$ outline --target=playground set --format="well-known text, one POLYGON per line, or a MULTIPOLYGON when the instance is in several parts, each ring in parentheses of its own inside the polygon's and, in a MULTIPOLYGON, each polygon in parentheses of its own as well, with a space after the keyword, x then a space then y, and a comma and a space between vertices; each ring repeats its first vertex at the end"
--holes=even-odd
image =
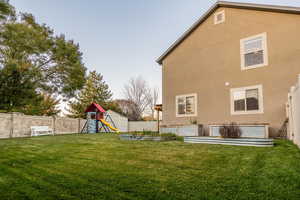
POLYGON ((119 130, 117 129, 115 124, 109 113, 104 110, 99 104, 93 103, 85 109, 85 111, 87 118, 87 120, 81 132, 82 133, 109 133, 114 132, 119 133, 119 130))

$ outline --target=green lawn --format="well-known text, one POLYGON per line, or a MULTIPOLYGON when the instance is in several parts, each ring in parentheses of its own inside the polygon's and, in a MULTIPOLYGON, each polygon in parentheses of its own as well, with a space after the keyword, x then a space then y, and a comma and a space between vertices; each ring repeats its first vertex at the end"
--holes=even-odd
POLYGON ((51 136, 23 139, 0 140, 0 199, 83 199, 134 199, 138 200, 147 199, 193 199, 197 200, 204 199, 210 199, 214 200, 223 199, 300 199, 300 150, 288 141, 276 141, 276 146, 272 148, 242 147, 196 144, 187 144, 180 142, 142 142, 120 141, 113 135, 71 135, 67 136, 51 136))

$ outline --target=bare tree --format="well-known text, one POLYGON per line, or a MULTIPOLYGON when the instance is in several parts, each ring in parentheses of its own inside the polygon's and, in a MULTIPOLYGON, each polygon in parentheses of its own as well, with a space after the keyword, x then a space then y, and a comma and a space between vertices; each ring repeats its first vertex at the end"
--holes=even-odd
POLYGON ((149 98, 148 96, 149 100, 149 108, 151 112, 152 117, 154 120, 155 116, 155 106, 157 105, 159 96, 159 89, 155 87, 154 88, 153 87, 149 93, 148 92, 149 98))
POLYGON ((147 109, 151 103, 149 96, 150 96, 149 93, 151 93, 151 90, 148 85, 146 81, 140 76, 136 78, 131 78, 128 82, 124 87, 124 93, 125 99, 129 101, 134 103, 137 107, 137 110, 136 115, 137 113, 139 119, 142 119, 143 114, 147 109))
POLYGON ((136 121, 141 120, 141 116, 138 113, 138 109, 137 105, 133 102, 128 100, 122 99, 119 99, 114 101, 116 103, 117 103, 122 112, 128 119, 128 120, 132 121, 136 121))

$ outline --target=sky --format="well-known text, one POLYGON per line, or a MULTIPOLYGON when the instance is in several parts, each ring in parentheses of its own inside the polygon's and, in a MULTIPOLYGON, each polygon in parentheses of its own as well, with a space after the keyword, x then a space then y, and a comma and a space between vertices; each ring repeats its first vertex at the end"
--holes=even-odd
MULTIPOLYGON (((161 67, 154 61, 177 39, 206 11, 217 1, 213 0, 10 0, 10 3, 20 12, 28 12, 33 14, 39 23, 45 23, 55 30, 56 34, 65 34, 68 39, 72 39, 81 46, 80 48, 83 53, 83 60, 88 70, 95 70, 103 75, 105 80, 109 85, 114 95, 113 98, 122 98, 124 85, 132 77, 142 76, 152 87, 157 87, 161 89, 161 67)), ((238 0, 242 2, 295 6, 300 7, 300 0, 238 0)))

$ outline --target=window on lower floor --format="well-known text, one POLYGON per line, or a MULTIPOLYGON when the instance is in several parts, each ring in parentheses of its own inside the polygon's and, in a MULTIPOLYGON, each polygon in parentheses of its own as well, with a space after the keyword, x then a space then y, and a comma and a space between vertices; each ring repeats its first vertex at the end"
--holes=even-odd
POLYGON ((197 115, 197 109, 196 111, 197 101, 197 95, 195 94, 192 94, 188 95, 184 95, 176 96, 176 116, 178 117, 195 116, 197 115))
POLYGON ((254 114, 263 113, 263 99, 262 88, 261 84, 256 86, 247 87, 241 88, 236 88, 231 90, 231 113, 234 114, 254 114))

